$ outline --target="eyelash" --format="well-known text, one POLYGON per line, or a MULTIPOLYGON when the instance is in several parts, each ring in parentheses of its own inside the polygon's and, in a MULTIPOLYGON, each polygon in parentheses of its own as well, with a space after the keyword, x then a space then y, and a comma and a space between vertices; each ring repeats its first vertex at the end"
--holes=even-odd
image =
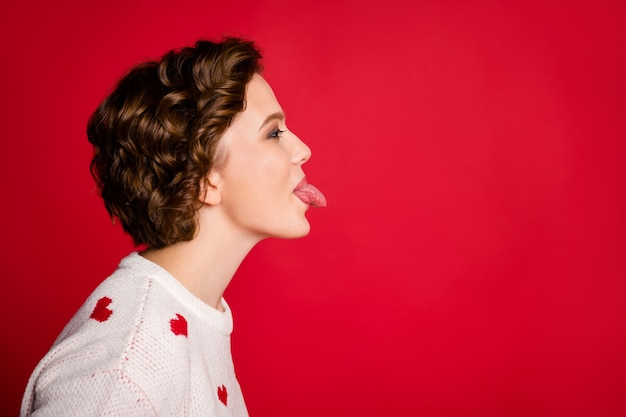
POLYGON ((280 135, 285 132, 285 130, 275 129, 268 134, 267 138, 270 139, 278 139, 282 136, 280 135))

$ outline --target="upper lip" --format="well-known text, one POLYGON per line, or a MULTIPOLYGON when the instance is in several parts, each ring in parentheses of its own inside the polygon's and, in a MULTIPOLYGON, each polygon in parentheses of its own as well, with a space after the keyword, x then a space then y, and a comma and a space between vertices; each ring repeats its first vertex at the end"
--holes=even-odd
POLYGON ((299 182, 294 189, 294 191, 296 191, 302 188, 308 184, 307 180, 305 175, 299 182))

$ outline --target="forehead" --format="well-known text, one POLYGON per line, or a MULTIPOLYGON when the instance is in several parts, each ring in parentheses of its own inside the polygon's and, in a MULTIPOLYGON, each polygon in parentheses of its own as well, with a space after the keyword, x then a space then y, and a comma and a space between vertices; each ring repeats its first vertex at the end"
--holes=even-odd
POLYGON ((239 119, 243 119, 250 122, 259 122, 258 129, 268 116, 283 111, 277 100, 271 87, 261 75, 256 73, 246 87, 246 105, 244 110, 240 115, 239 119))

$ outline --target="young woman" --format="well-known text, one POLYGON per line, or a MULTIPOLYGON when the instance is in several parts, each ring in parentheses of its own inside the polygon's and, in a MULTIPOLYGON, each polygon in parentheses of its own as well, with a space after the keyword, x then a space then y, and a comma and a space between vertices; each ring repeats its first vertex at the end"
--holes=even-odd
POLYGON ((145 251, 132 253, 122 260, 117 270, 98 287, 79 310, 32 374, 22 403, 21 416, 247 416, 245 403, 235 375, 230 351, 231 311, 222 296, 242 260, 257 242, 268 237, 297 238, 310 232, 305 213, 310 206, 326 206, 324 195, 306 181, 302 166, 311 156, 310 149, 285 126, 285 116, 268 83, 260 76, 260 54, 252 43, 230 37, 217 43, 199 40, 195 46, 169 52, 156 62, 146 62, 130 71, 90 118, 87 135, 95 150, 91 168, 107 210, 145 251))

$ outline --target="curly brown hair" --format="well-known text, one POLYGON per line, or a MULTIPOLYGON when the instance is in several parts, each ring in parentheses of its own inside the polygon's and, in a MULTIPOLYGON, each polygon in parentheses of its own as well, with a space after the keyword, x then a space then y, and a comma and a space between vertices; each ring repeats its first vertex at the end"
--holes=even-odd
POLYGON ((87 136, 95 151, 90 168, 111 219, 117 218, 136 245, 145 245, 151 248, 161 248, 178 242, 192 240, 197 230, 197 211, 201 205, 200 194, 209 171, 223 162, 223 155, 217 155, 219 139, 237 114, 244 110, 246 86, 254 74, 261 71, 261 54, 252 42, 236 38, 226 38, 218 42, 199 40, 194 46, 168 52, 159 61, 151 61, 138 65, 119 81, 113 92, 107 97, 90 118, 87 127, 87 136))

